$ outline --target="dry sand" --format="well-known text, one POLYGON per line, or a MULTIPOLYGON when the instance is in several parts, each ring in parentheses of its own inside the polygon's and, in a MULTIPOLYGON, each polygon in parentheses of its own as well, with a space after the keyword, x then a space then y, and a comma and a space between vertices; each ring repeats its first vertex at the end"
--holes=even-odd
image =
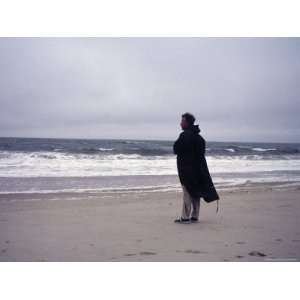
POLYGON ((207 204, 201 200, 200 222, 195 224, 176 224, 172 221, 181 212, 182 192, 160 192, 77 194, 28 194, 0 195, 0 261, 300 261, 300 188, 296 187, 285 190, 278 190, 271 186, 258 186, 251 190, 227 191, 219 192, 221 197, 219 214, 216 214, 216 203, 207 204))

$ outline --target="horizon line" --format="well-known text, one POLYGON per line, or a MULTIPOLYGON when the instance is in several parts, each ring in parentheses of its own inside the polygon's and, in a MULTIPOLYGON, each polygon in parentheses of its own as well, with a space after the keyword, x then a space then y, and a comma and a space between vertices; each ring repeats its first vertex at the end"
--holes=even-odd
MULTIPOLYGON (((0 140, 2 138, 13 138, 34 139, 57 139, 78 140, 123 140, 144 141, 166 141, 170 142, 175 141, 172 139, 167 139, 151 138, 147 139, 135 138, 86 138, 79 137, 75 138, 69 137, 34 137, 14 136, 0 136, 0 140)), ((220 141, 216 140, 206 140, 207 142, 234 143, 268 143, 295 144, 300 144, 300 142, 291 142, 275 141, 271 142, 267 141, 250 141, 224 140, 220 141)))

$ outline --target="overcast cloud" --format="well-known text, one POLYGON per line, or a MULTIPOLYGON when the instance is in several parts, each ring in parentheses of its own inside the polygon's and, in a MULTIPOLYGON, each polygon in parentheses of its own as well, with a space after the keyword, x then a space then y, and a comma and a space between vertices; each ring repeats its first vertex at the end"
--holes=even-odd
POLYGON ((187 111, 194 113, 203 135, 208 141, 271 141, 300 142, 300 38, 294 38, 140 38, 0 38, 0 136, 35 137, 98 138, 175 139, 180 131, 179 124, 181 114, 187 111))

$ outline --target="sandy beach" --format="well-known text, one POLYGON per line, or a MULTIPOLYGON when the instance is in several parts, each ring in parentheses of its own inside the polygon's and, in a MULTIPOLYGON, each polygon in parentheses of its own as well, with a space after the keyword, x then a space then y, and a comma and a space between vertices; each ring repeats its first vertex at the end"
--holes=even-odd
POLYGON ((251 189, 246 188, 234 191, 220 191, 221 200, 218 214, 216 214, 216 203, 207 204, 201 200, 200 222, 193 224, 174 224, 173 219, 180 214, 182 192, 136 192, 122 193, 26 194, 0 194, 0 261, 168 261, 300 261, 300 210, 299 187, 291 187, 287 189, 278 189, 271 186, 261 185, 251 189))

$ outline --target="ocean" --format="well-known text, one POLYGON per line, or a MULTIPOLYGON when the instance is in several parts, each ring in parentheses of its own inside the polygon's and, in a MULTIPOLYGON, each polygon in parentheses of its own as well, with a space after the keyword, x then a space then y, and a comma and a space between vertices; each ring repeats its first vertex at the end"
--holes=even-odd
MULTIPOLYGON (((42 138, 7 138, 0 138, 0 193, 4 194, 17 193, 46 193, 69 192, 99 192, 108 191, 121 192, 132 191, 141 192, 180 190, 180 185, 177 174, 176 163, 176 157, 173 153, 173 141, 145 140, 133 140, 121 139, 117 140, 101 139, 64 139, 42 138)), ((207 140, 206 155, 207 163, 214 182, 217 189, 232 189, 251 184, 264 183, 270 183, 282 186, 295 185, 300 184, 300 143, 292 143, 211 142, 207 140)))

